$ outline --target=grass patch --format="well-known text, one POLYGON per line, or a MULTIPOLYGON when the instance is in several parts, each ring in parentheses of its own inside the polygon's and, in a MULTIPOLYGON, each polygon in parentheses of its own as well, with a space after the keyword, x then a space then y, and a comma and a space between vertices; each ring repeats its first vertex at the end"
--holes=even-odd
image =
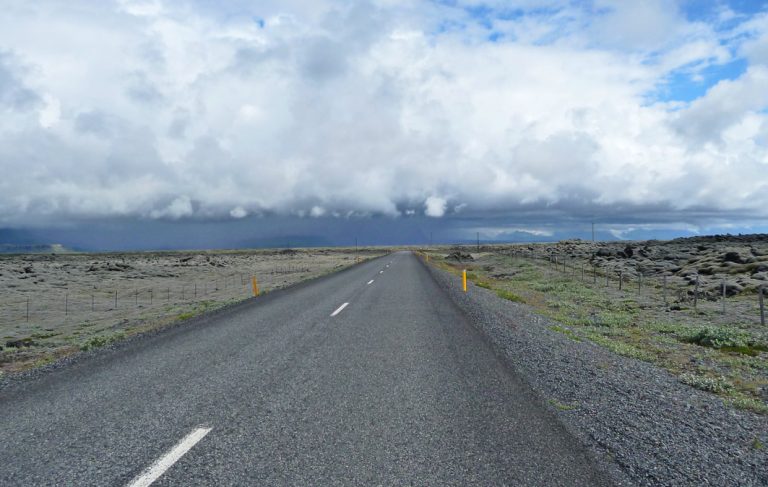
POLYGON ((572 330, 558 325, 555 325, 548 327, 553 331, 560 333, 564 335, 570 339, 577 342, 581 342, 583 340, 572 330))
POLYGON ((496 290, 497 297, 511 301, 521 303, 525 303, 524 299, 518 295, 510 291, 502 289, 496 290))
POLYGON ((768 351, 768 345, 759 342, 747 333, 741 330, 717 326, 707 326, 680 334, 681 340, 685 342, 716 349, 726 352, 733 352, 751 356, 756 356, 764 351, 768 351))
POLYGON ((653 362, 656 357, 654 354, 630 344, 609 338, 601 334, 593 333, 588 333, 587 336, 590 340, 603 347, 617 354, 628 357, 648 362, 653 362))
POLYGON ((733 384, 724 377, 709 377, 688 373, 680 375, 679 380, 683 383, 698 389, 719 394, 728 393, 734 390, 733 384))
POLYGON ((54 337, 60 335, 61 335, 61 333, 55 332, 48 332, 46 333, 36 333, 31 335, 31 338, 36 339, 44 339, 54 337))
POLYGON ((597 314, 595 317, 593 325, 598 326, 612 328, 621 328, 631 326, 635 321, 636 317, 634 313, 619 310, 621 311, 603 311, 597 314))
POLYGON ((106 346, 123 339, 126 337, 126 333, 121 332, 110 335, 103 336, 96 336, 92 337, 79 346, 82 351, 86 351, 106 346))
POLYGON ((746 410, 761 414, 768 414, 768 405, 762 401, 753 398, 745 397, 738 397, 730 400, 730 404, 734 407, 738 409, 746 410))
POLYGON ((550 405, 551 405, 557 409, 563 411, 568 411, 576 409, 578 407, 575 405, 571 405, 563 403, 560 402, 554 399, 549 399, 548 401, 550 405))

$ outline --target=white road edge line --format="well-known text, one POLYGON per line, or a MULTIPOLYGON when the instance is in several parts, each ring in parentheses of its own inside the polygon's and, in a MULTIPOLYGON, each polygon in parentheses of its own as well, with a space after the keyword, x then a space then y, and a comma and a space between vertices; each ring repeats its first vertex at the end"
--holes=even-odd
POLYGON ((130 483, 127 487, 148 487, 161 476, 197 443, 210 432, 212 428, 199 427, 191 432, 170 450, 130 483))
POLYGON ((366 285, 369 285, 373 283, 375 281, 372 279, 366 283, 368 284, 366 285))
POLYGON ((348 306, 349 303, 347 302, 343 304, 330 315, 332 317, 336 316, 337 315, 348 306))

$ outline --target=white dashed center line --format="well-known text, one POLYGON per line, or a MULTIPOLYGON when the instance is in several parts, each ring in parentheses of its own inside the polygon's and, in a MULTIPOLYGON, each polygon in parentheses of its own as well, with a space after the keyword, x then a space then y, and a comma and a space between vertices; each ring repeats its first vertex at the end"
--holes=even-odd
POLYGON ((333 317, 337 315, 348 306, 349 302, 342 304, 339 308, 334 311, 330 316, 333 317))
POLYGON ((380 274, 383 274, 384 271, 382 270, 381 269, 380 274))
POLYGON ((162 475, 197 443, 210 432, 212 428, 201 427, 194 430, 185 437, 175 446, 130 483, 128 487, 147 487, 157 480, 162 475))
POLYGON ((369 285, 373 283, 375 281, 372 279, 366 283, 368 284, 366 285, 369 285))

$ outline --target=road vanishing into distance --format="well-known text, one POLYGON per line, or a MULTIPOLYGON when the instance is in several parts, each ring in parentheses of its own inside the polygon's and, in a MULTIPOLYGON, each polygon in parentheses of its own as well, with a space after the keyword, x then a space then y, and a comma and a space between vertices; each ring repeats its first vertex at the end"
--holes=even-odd
POLYGON ((372 260, 335 274, 263 296, 83 360, 0 391, 0 485, 108 485, 123 486, 172 485, 480 485, 597 486, 610 484, 580 444, 570 436, 529 387, 509 368, 436 283, 422 262, 413 253, 401 252, 372 260))

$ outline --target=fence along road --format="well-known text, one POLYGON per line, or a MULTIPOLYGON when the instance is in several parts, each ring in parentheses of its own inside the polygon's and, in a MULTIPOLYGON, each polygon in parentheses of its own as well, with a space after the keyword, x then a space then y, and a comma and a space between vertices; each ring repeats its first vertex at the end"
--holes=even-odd
POLYGON ((495 485, 605 485, 609 484, 585 452, 519 378, 496 357, 483 338, 465 320, 412 253, 396 253, 287 291, 272 293, 228 311, 97 356, 0 391, 0 485, 64 484, 69 485, 312 485, 338 484, 495 485))

